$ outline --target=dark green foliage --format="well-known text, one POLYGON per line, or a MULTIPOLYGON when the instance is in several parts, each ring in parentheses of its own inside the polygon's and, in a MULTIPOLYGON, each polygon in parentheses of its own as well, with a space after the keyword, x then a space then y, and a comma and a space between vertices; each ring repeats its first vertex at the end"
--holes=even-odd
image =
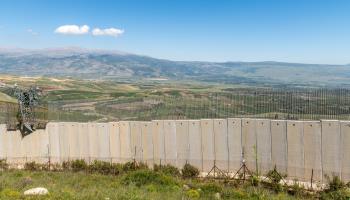
POLYGON ((95 173, 108 174, 112 172, 112 167, 111 163, 103 161, 94 160, 93 163, 92 163, 87 167, 89 167, 89 171, 95 173))
POLYGON ((42 170, 43 166, 42 168, 42 165, 37 163, 33 161, 34 162, 29 162, 25 163, 24 168, 26 170, 35 171, 42 170))
POLYGON ((325 191, 326 192, 331 192, 340 190, 346 188, 346 186, 344 182, 342 182, 338 176, 333 176, 331 179, 329 176, 325 176, 327 181, 327 185, 325 191))
POLYGON ((110 171, 110 174, 114 175, 118 175, 122 173, 123 171, 123 165, 118 163, 112 163, 110 171))
POLYGON ((86 164, 85 160, 81 159, 77 160, 75 160, 70 163, 70 167, 73 171, 77 172, 78 171, 85 171, 88 167, 87 162, 86 164))
POLYGON ((169 175, 177 177, 181 175, 180 172, 180 170, 176 167, 173 166, 169 164, 165 165, 154 165, 153 169, 154 171, 163 173, 167 175, 169 175))
POLYGON ((132 162, 128 162, 124 164, 122 168, 124 172, 133 171, 141 169, 148 169, 148 166, 147 165, 143 163, 132 162))
POLYGON ((198 177, 199 173, 199 170, 195 167, 187 163, 186 163, 181 171, 183 177, 186 178, 193 178, 198 177))
POLYGON ((323 200, 330 199, 342 200, 346 200, 350 199, 350 192, 347 190, 349 189, 344 182, 342 182, 338 176, 333 176, 331 179, 329 176, 325 176, 325 177, 327 180, 327 184, 325 190, 321 192, 320 200, 321 199, 325 199, 323 200))
POLYGON ((285 176, 286 178, 286 175, 282 174, 277 171, 276 166, 274 169, 269 171, 266 175, 266 177, 270 180, 270 184, 269 184, 272 189, 276 192, 279 192, 283 190, 283 188, 281 184, 280 185, 281 179, 282 181, 285 176))
POLYGON ((0 170, 7 170, 9 166, 6 160, 7 159, 0 159, 0 170))
POLYGON ((70 170, 71 165, 70 161, 63 161, 62 164, 62 169, 65 170, 70 170))
POLYGON ((113 92, 115 93, 111 93, 110 96, 115 98, 122 97, 132 97, 136 96, 136 93, 134 92, 113 92))
POLYGON ((176 181, 171 177, 158 172, 156 172, 149 170, 137 170, 139 171, 135 171, 128 173, 123 177, 122 182, 123 184, 128 185, 133 184, 139 187, 143 185, 153 184, 157 185, 166 186, 172 186, 177 185, 176 181))

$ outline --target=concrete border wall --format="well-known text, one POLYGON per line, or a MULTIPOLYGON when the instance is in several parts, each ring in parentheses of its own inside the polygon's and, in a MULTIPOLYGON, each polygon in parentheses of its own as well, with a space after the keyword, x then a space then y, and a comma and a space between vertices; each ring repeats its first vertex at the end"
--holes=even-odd
POLYGON ((45 130, 40 130, 23 137, 19 131, 7 131, 4 124, 0 124, 0 159, 6 159, 10 165, 20 165, 33 161, 40 163, 60 163, 71 160, 83 159, 90 163, 96 160, 101 160, 116 163, 123 163, 133 161, 143 162, 151 167, 155 164, 169 164, 182 168, 186 162, 195 166, 203 172, 209 172, 215 165, 221 170, 234 173, 241 167, 243 156, 249 170, 254 172, 258 170, 263 175, 276 166, 277 170, 283 174, 287 174, 289 179, 296 179, 302 181, 310 181, 313 173, 313 181, 321 183, 325 181, 325 175, 332 176, 338 176, 346 182, 350 181, 350 121, 325 120, 319 121, 300 121, 236 118, 229 119, 175 120, 157 120, 150 122, 132 122, 128 121, 101 123, 49 122, 45 130))
POLYGON ((276 167, 277 170, 282 173, 285 174, 287 173, 288 160, 287 149, 287 122, 283 120, 271 120, 271 161, 272 167, 276 167))

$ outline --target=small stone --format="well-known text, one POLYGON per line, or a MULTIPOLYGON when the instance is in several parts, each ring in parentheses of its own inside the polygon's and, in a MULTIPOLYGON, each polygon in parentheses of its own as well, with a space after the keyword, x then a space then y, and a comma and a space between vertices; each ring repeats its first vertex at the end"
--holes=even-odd
POLYGON ((48 190, 46 188, 38 187, 37 188, 33 188, 25 191, 24 194, 25 195, 44 195, 48 194, 48 190))
POLYGON ((218 200, 222 198, 221 197, 220 193, 215 193, 214 198, 218 200))
POLYGON ((184 184, 183 187, 184 190, 189 190, 190 188, 188 185, 184 184))

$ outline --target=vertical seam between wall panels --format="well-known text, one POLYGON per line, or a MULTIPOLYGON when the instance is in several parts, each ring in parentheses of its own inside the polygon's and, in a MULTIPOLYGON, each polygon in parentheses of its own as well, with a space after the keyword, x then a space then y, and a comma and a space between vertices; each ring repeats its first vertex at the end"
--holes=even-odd
POLYGON ((320 119, 321 129, 320 127, 321 131, 321 183, 323 183, 323 124, 321 120, 320 119))
POLYGON ((258 120, 256 119, 251 119, 254 123, 254 128, 255 144, 255 151, 254 153, 256 158, 255 159, 255 163, 256 171, 258 175, 258 177, 260 173, 258 157, 258 137, 257 126, 258 122, 257 124, 258 120))
POLYGON ((151 124, 151 128, 152 132, 151 130, 152 140, 152 156, 153 164, 157 163, 156 162, 155 159, 155 155, 154 148, 155 150, 154 143, 154 136, 153 138, 154 134, 153 126, 154 122, 153 124, 154 121, 152 119, 150 126, 151 124))
POLYGON ((274 169, 274 166, 272 166, 272 120, 269 120, 270 126, 270 131, 269 129, 270 135, 270 164, 268 165, 270 165, 269 169, 270 171, 273 167, 274 169))
POLYGON ((162 132, 163 146, 163 150, 164 162, 167 162, 166 153, 165 145, 166 147, 165 142, 165 136, 164 123, 165 121, 162 122, 162 127, 161 128, 162 132))
MULTIPOLYGON (((144 153, 143 140, 143 130, 142 132, 143 129, 142 128, 144 124, 141 122, 136 122, 139 123, 140 131, 140 138, 141 142, 140 140, 141 148, 141 158, 142 162, 145 162, 144 159, 144 155, 143 157, 144 153)), ((147 163, 147 160, 146 162, 147 163)))
POLYGON ((240 131, 241 139, 240 137, 241 142, 240 140, 241 144, 241 157, 240 161, 241 161, 240 165, 243 164, 243 160, 245 159, 244 151, 243 138, 243 132, 242 134, 243 130, 243 124, 242 126, 243 121, 243 118, 241 118, 240 122, 241 120, 241 127, 240 131))
POLYGON ((289 166, 288 168, 289 161, 288 163, 289 154, 288 139, 288 122, 287 120, 283 120, 285 121, 285 129, 284 127, 285 131, 284 129, 285 133, 285 137, 284 137, 286 145, 285 149, 286 153, 285 165, 287 174, 289 173, 288 170, 289 166))
POLYGON ((201 164, 202 168, 202 173, 204 171, 204 167, 203 152, 203 143, 202 138, 203 140, 202 133, 202 123, 200 122, 202 122, 200 119, 199 123, 200 131, 200 135, 201 145, 200 143, 201 151, 201 160, 202 160, 201 164))
MULTIPOLYGON (((129 124, 128 129, 129 143, 130 149, 130 153, 129 151, 130 155, 128 155, 128 157, 132 157, 133 153, 131 152, 133 152, 132 143, 132 138, 131 131, 132 127, 131 126, 131 122, 127 122, 128 126, 129 124)), ((131 158, 126 158, 129 159, 131 158)))
POLYGON ((119 121, 118 123, 118 127, 117 125, 118 130, 119 144, 118 143, 119 149, 119 159, 118 157, 119 162, 122 162, 121 157, 122 153, 121 155, 121 138, 120 129, 120 125, 121 125, 119 121))
POLYGON ((230 171, 230 155, 229 140, 229 133, 228 135, 229 130, 228 125, 229 127, 228 123, 229 125, 229 119, 226 119, 226 140, 227 148, 227 152, 228 166, 227 164, 228 170, 228 174, 230 171))
POLYGON ((217 160, 216 159, 216 143, 215 134, 216 136, 214 127, 215 125, 215 121, 213 118, 212 122, 214 122, 212 124, 213 142, 214 140, 213 145, 214 149, 213 147, 214 153, 214 165, 215 165, 217 160))
POLYGON ((190 121, 188 121, 187 124, 187 144, 186 159, 186 163, 189 162, 190 158, 190 136, 189 138, 190 134, 190 130, 189 132, 190 126, 190 121))
MULTIPOLYGON (((302 135, 301 140, 302 138, 302 145, 303 143, 302 148, 302 150, 303 154, 302 152, 303 160, 302 158, 303 162, 303 165, 302 165, 304 169, 303 172, 303 176, 305 176, 305 155, 304 140, 304 123, 306 122, 302 121, 301 124, 302 122, 302 135)), ((305 179, 305 177, 302 178, 305 179)))
POLYGON ((286 144, 286 157, 285 161, 286 165, 286 171, 288 175, 289 171, 288 169, 290 168, 288 167, 289 163, 288 160, 289 156, 289 152, 288 139, 288 120, 285 120, 286 125, 285 129, 286 135, 285 134, 286 144))
POLYGON ((340 143, 339 146, 339 153, 342 154, 338 156, 340 156, 339 161, 340 159, 339 166, 339 176, 341 180, 343 180, 342 173, 343 156, 342 148, 343 144, 342 139, 342 127, 340 121, 338 121, 339 125, 339 139, 340 143))

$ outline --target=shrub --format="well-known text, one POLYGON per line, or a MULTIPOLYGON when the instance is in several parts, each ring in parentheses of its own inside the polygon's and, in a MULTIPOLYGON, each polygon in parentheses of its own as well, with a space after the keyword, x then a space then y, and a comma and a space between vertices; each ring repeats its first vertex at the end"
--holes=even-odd
POLYGON ((10 167, 9 166, 7 162, 6 159, 0 159, 0 170, 6 170, 10 167))
POLYGON ((289 193, 295 196, 300 197, 303 193, 303 188, 299 185, 297 181, 294 181, 293 185, 291 186, 291 190, 289 190, 289 193))
POLYGON ((281 180, 285 177, 287 176, 282 174, 281 174, 277 172, 276 166, 274 169, 269 171, 266 176, 271 182, 270 181, 270 186, 275 192, 279 192, 283 190, 283 188, 281 184, 280 183, 281 180))
POLYGON ((95 172, 103 174, 107 174, 111 173, 112 166, 111 165, 109 162, 94 160, 94 162, 93 163, 89 165, 89 171, 91 172, 95 172))
POLYGON ((24 168, 25 170, 36 171, 41 170, 42 166, 40 164, 36 163, 33 161, 34 162, 29 162, 25 163, 24 168))
POLYGON ((143 163, 132 162, 129 162, 125 163, 122 167, 123 171, 126 172, 138 170, 144 169, 148 169, 148 166, 147 165, 143 163))
POLYGON ((213 183, 208 183, 201 186, 200 189, 205 193, 221 193, 223 190, 221 186, 219 184, 212 182, 213 183))
POLYGON ((346 187, 345 183, 342 182, 338 176, 333 176, 332 179, 328 176, 326 176, 327 183, 326 187, 325 192, 331 192, 340 190, 344 188, 346 188, 346 187))
POLYGON ((65 170, 70 170, 71 165, 70 167, 70 161, 63 161, 62 164, 62 169, 65 170))
POLYGON ((122 173, 123 171, 123 165, 118 163, 116 164, 117 163, 113 163, 111 166, 110 174, 111 173, 113 175, 118 175, 122 173))
POLYGON ((143 185, 147 185, 152 184, 164 186, 172 186, 177 185, 176 181, 171 177, 158 172, 156 172, 149 170, 137 170, 139 171, 134 171, 127 174, 123 177, 122 182, 122 183, 127 185, 134 184, 139 187, 143 185))
POLYGON ((163 173, 167 175, 175 176, 177 177, 181 175, 180 172, 180 170, 178 168, 168 164, 166 165, 154 165, 154 171, 163 173))
POLYGON ((86 162, 84 161, 86 160, 80 159, 76 160, 75 160, 70 163, 70 167, 74 172, 81 171, 82 171, 86 170, 88 166, 86 162))
POLYGON ((249 180, 249 183, 253 186, 258 186, 260 182, 259 177, 255 175, 251 175, 248 180, 249 180))
POLYGON ((195 167, 187 163, 186 163, 181 171, 182 172, 182 176, 185 178, 194 178, 198 176, 199 174, 199 170, 195 167))
POLYGON ((321 191, 321 195, 320 199, 333 199, 346 200, 350 198, 350 192, 346 189, 348 189, 345 183, 341 181, 339 177, 337 176, 333 176, 331 179, 329 176, 325 176, 327 180, 327 184, 325 189, 322 193, 321 191))

